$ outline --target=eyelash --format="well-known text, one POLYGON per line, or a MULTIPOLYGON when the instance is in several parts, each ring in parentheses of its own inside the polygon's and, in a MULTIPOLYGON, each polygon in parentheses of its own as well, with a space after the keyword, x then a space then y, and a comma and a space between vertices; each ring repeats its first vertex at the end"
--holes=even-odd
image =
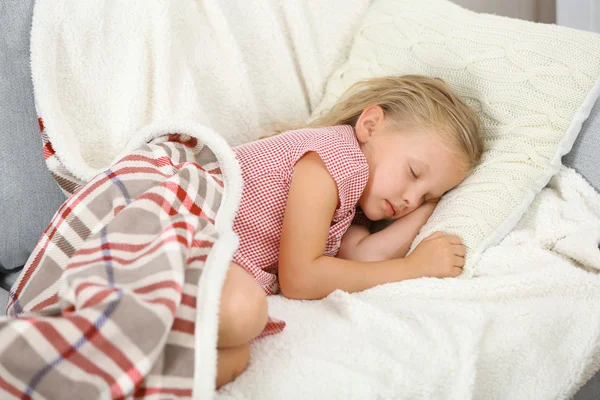
MULTIPOLYGON (((410 170, 411 173, 414 179, 417 179, 418 177, 412 167, 413 166, 409 166, 410 170)), ((423 195, 422 200, 422 202, 426 202, 428 201, 425 195, 423 195)))
POLYGON ((410 167, 411 175, 412 173, 413 178, 417 179, 418 178, 412 167, 410 167))

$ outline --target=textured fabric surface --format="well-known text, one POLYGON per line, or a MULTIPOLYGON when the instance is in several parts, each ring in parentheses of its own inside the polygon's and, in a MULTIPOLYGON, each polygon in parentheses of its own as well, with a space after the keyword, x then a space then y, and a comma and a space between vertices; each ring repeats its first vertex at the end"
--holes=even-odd
POLYGON ((13 317, 0 318, 0 399, 37 397, 50 399, 73 398, 210 398, 214 387, 216 364, 214 350, 209 354, 198 353, 197 344, 205 342, 212 347, 216 341, 217 326, 216 306, 225 273, 236 245, 231 227, 234 213, 225 211, 232 206, 225 198, 225 192, 234 189, 225 179, 218 159, 213 150, 196 138, 178 134, 162 135, 130 154, 86 184, 61 207, 44 233, 23 273, 11 291, 7 314, 13 317), (205 392, 194 392, 197 376, 208 376, 212 382, 205 392), (216 221, 225 219, 229 220, 219 224, 227 230, 219 230, 216 221), (213 313, 207 311, 208 303, 213 304, 213 313))
POLYGON ((589 117, 583 124, 580 134, 571 151, 563 159, 564 164, 577 170, 596 190, 600 192, 600 101, 597 101, 592 110, 589 117))
POLYGON ((29 61, 29 46, 33 4, 35 0, 2 0, 0 4, 0 143, 0 208, 0 274, 24 265, 48 222, 65 199, 43 162, 42 149, 34 103, 29 61))
POLYGON ((437 230, 460 236, 468 249, 466 264, 461 278, 472 277, 476 272, 473 267, 486 247, 497 243, 516 225, 535 196, 559 169, 561 158, 571 147, 596 98, 600 95, 600 35, 566 28, 471 12, 445 0, 378 0, 370 9, 356 37, 348 60, 329 80, 323 102, 316 111, 315 116, 332 106, 345 89, 358 80, 374 76, 407 74, 412 73, 441 77, 469 104, 477 111, 484 125, 486 149, 482 162, 463 183, 443 197, 433 214, 414 242, 411 251, 423 239, 437 230))

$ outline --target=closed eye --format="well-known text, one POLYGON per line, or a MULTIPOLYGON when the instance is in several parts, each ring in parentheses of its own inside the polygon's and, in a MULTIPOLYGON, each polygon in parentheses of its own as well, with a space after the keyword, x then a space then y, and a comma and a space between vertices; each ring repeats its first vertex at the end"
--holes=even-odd
POLYGON ((413 168, 411 167, 413 166, 410 166, 410 170, 412 175, 416 180, 417 178, 417 176, 413 168))

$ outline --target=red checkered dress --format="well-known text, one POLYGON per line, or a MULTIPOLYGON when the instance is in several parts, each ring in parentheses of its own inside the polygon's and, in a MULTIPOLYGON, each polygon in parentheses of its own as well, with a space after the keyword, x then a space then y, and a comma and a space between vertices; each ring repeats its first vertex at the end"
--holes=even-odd
MULTIPOLYGON (((336 257, 342 237, 354 219, 359 198, 367 183, 369 171, 367 162, 360 148, 352 126, 346 125, 324 128, 291 131, 270 138, 240 146, 234 149, 241 166, 244 186, 240 205, 233 229, 239 237, 240 245, 232 260, 249 272, 268 295, 279 293, 277 275, 279 248, 283 219, 295 163, 306 153, 313 151, 319 155, 337 185, 339 196, 339 202, 332 220, 326 245, 324 255, 336 257)), ((271 318, 260 337, 280 332, 285 327, 285 322, 271 318)))

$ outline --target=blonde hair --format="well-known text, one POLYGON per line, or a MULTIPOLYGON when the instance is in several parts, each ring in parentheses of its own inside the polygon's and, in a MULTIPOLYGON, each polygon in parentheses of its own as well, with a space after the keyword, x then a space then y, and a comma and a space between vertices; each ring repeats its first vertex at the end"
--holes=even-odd
POLYGON ((470 170, 480 161, 484 148, 483 139, 480 131, 481 125, 476 113, 457 96, 442 79, 416 75, 404 75, 373 78, 358 82, 348 89, 328 112, 304 127, 311 128, 345 125, 355 126, 363 110, 368 106, 377 105, 381 107, 387 120, 396 129, 415 128, 423 128, 437 135, 443 144, 447 145, 450 151, 456 151, 466 171, 470 170))

